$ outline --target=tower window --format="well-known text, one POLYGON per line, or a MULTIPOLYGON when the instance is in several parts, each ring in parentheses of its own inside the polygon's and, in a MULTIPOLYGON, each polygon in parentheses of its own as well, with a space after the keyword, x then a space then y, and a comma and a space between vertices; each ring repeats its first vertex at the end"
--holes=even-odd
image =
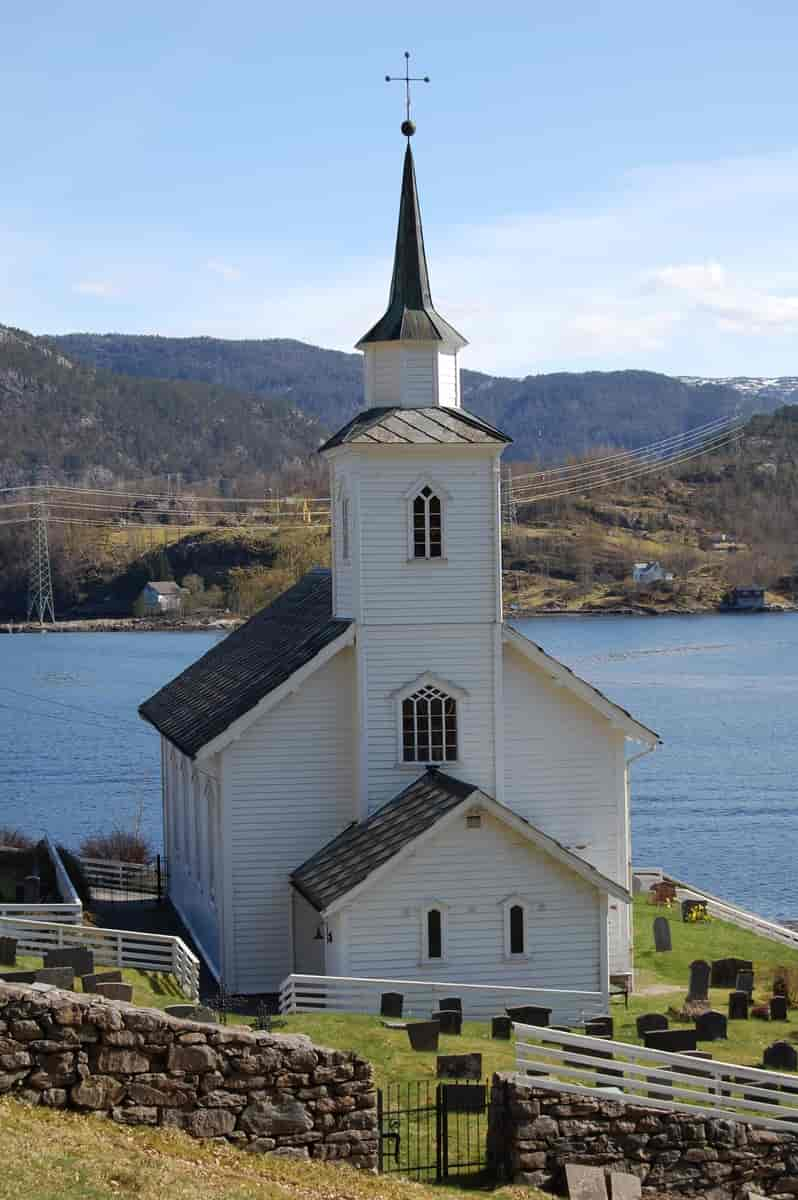
POLYGON ((456 762, 458 755, 457 712, 457 701, 435 686, 423 686, 402 701, 402 749, 404 762, 456 762))
POLYGON ((424 486, 414 499, 412 507, 413 521, 413 548, 414 558, 441 559, 443 543, 442 512, 441 500, 429 486, 424 486))

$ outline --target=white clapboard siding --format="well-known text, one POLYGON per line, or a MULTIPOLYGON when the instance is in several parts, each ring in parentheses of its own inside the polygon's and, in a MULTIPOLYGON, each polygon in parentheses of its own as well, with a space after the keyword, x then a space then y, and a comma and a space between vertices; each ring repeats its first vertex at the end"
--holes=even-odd
POLYGON ((459 406, 459 387, 457 357, 453 354, 440 352, 439 343, 395 342, 377 344, 366 347, 364 355, 364 379, 365 407, 390 406, 422 408, 440 405, 459 406))
POLYGON ((479 985, 457 980, 323 976, 297 973, 289 976, 281 984, 279 995, 280 1012, 284 1014, 322 1011, 379 1014, 381 1006, 381 997, 384 992, 400 992, 403 997, 403 1017, 424 1018, 439 1008, 442 1000, 455 995, 462 999, 464 1020, 486 1019, 503 1013, 506 1008, 525 1005, 550 1008, 552 1023, 573 1024, 606 1012, 609 1001, 608 993, 587 991, 527 988, 497 985, 479 985))
POLYGON ((426 672, 468 693, 458 704, 460 759, 457 764, 443 764, 445 770, 493 794, 495 789, 493 723, 493 628, 486 625, 439 625, 360 628, 358 635, 358 653, 362 656, 367 695, 368 800, 371 809, 389 800, 419 775, 419 764, 403 764, 399 747, 396 692, 426 672))
POLYGON ((439 352, 438 357, 438 395, 440 404, 449 407, 460 407, 459 371, 457 355, 439 352))
POLYGON ((480 828, 468 828, 465 814, 429 840, 375 885, 360 893, 346 911, 349 950, 346 974, 424 977, 478 983, 595 991, 600 990, 601 900, 596 889, 495 819, 483 814, 480 828), (505 955, 503 902, 516 895, 527 907, 529 956, 522 959, 505 955), (445 961, 422 962, 423 908, 438 901, 446 905, 446 938, 445 961))
POLYGON ((491 448, 475 450, 460 446, 444 447, 434 458, 404 445, 397 450, 380 448, 380 454, 363 455, 359 465, 359 490, 362 621, 367 624, 402 625, 422 621, 446 624, 495 620, 498 580, 496 561, 498 538, 494 460, 491 448), (411 554, 409 537, 410 509, 407 493, 421 480, 444 488, 444 560, 415 560, 411 554))
POLYGON ((229 849, 231 912, 226 934, 233 963, 227 987, 240 992, 274 991, 292 968, 290 940, 290 873, 355 819, 354 774, 354 665, 352 649, 343 649, 303 683, 300 688, 257 721, 223 753, 225 844, 229 849))
POLYGON ((365 355, 367 361, 365 377, 367 392, 365 400, 365 408, 399 405, 401 393, 401 351, 398 343, 391 343, 367 348, 365 355))
MULTIPOLYGON (((504 750, 505 804, 579 855, 613 880, 627 887, 628 817, 625 781, 625 736, 590 706, 553 681, 509 646, 505 646, 503 660, 504 750)), ((626 904, 610 899, 610 970, 615 974, 630 970, 630 916, 626 904)))
POLYGON ((402 349, 401 404, 405 407, 429 407, 438 404, 436 371, 438 352, 433 345, 405 345, 402 349))

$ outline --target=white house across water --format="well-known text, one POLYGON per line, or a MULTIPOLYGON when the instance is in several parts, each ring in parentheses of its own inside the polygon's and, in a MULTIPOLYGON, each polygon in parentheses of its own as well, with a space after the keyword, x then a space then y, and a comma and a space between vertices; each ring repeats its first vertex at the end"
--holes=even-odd
POLYGON ((164 821, 171 898, 218 976, 231 992, 271 993, 290 972, 606 991, 610 974, 631 974, 629 763, 656 745, 657 736, 502 620, 499 461, 508 438, 461 407, 458 358, 466 342, 436 311, 431 300, 412 152, 407 140, 394 268, 387 312, 358 344, 364 355, 365 407, 321 448, 331 470, 332 570, 314 570, 143 704, 140 711, 162 734, 164 821))

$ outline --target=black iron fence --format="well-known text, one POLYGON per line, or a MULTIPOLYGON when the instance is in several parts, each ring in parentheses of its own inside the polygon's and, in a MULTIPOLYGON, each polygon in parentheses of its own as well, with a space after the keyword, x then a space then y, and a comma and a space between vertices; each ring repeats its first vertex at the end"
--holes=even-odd
POLYGON ((168 892, 168 867, 166 858, 159 854, 146 863, 135 863, 85 857, 80 858, 81 868, 94 898, 109 900, 163 900, 168 892))

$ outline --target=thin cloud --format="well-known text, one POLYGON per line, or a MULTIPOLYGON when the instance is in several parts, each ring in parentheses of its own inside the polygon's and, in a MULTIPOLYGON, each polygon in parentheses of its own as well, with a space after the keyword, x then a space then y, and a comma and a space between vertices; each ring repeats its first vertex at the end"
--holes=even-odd
POLYGON ((113 285, 106 281, 100 280, 83 280, 74 284, 72 289, 76 294, 101 298, 113 298, 119 294, 117 288, 113 285))

